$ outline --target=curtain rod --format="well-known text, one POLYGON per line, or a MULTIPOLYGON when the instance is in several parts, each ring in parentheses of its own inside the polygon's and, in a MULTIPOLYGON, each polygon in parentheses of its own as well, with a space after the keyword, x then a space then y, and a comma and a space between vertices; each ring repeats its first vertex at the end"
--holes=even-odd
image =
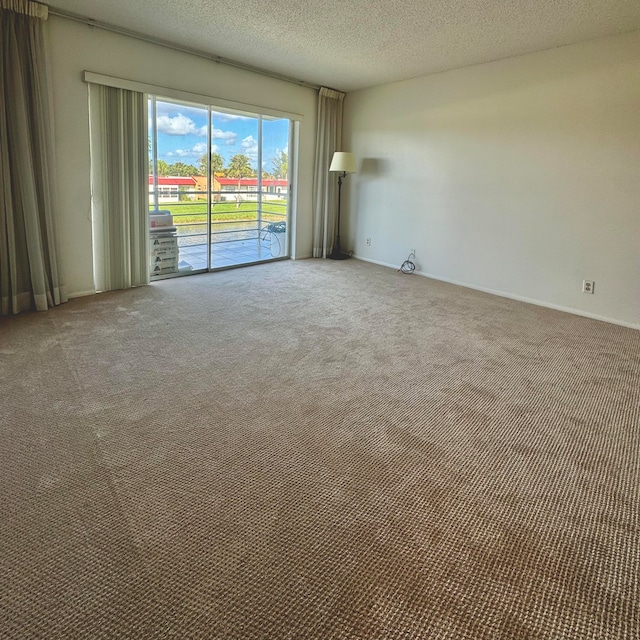
POLYGON ((220 64, 255 73, 275 79, 317 90, 322 88, 318 85, 288 76, 256 67, 229 59, 197 49, 183 46, 173 42, 146 35, 142 33, 117 26, 50 6, 48 14, 121 35, 131 37, 145 42, 203 58, 220 64))

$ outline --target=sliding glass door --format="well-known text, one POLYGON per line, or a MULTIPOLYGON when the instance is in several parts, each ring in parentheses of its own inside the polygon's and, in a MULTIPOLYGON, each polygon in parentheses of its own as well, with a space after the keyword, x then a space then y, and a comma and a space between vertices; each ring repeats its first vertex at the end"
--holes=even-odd
POLYGON ((288 225, 290 188, 289 171, 291 120, 163 99, 151 96, 149 100, 150 162, 149 193, 151 247, 150 265, 152 277, 165 277, 289 257, 288 225))

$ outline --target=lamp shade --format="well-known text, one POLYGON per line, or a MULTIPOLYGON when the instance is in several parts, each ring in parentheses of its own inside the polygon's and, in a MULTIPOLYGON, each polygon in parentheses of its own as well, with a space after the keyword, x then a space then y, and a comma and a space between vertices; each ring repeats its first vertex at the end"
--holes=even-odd
POLYGON ((333 156, 329 171, 334 172, 356 173, 356 162, 354 154, 350 152, 335 152, 333 156))

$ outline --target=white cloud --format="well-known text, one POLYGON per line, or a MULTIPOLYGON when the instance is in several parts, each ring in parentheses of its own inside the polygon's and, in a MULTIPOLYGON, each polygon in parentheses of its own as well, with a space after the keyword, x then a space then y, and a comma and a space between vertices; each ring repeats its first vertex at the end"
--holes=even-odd
POLYGON ((190 149, 177 149, 174 151, 170 151, 165 154, 166 157, 191 158, 199 158, 206 153, 207 145, 203 142, 197 143, 190 149))
POLYGON ((251 159, 256 160, 258 155, 258 144, 254 137, 250 135, 241 140, 241 146, 243 153, 251 158, 251 159))
POLYGON ((225 144, 230 145, 234 144, 237 138, 237 133, 230 131, 225 131, 216 128, 212 128, 212 139, 224 140, 225 144))
MULTIPOLYGON (((158 132, 163 134, 175 136, 188 135, 193 135, 206 138, 207 134, 207 125, 198 127, 194 121, 180 112, 174 116, 163 114, 157 116, 157 124, 158 132)), ((238 133, 231 131, 227 131, 214 127, 212 130, 212 139, 221 140, 227 145, 234 145, 237 139, 238 133)), ((178 151, 171 155, 180 155, 178 151)), ((151 120, 149 125, 151 128, 151 120)))
POLYGON ((206 136, 207 132, 207 127, 197 127, 194 121, 179 112, 176 116, 160 115, 157 118, 157 124, 158 132, 164 134, 177 136, 182 135, 190 135, 206 136))

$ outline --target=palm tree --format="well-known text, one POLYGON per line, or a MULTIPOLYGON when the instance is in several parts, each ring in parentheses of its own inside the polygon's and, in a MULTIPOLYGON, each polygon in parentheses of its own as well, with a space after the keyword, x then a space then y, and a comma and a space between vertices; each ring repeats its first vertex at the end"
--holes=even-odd
POLYGON ((170 165, 165 161, 161 159, 157 159, 157 169, 158 175, 162 176, 166 176, 170 175, 170 165))
MULTIPOLYGON (((222 172, 224 167, 224 162, 222 156, 216 152, 212 152, 211 157, 211 174, 214 175, 219 172, 222 172)), ((203 155, 199 160, 198 166, 199 174, 203 176, 206 175, 207 163, 207 156, 203 155)))
POLYGON ((176 176, 185 177, 189 177, 198 174, 198 170, 195 166, 181 162, 176 162, 168 167, 171 172, 171 175, 176 176))
POLYGON ((274 177, 280 179, 286 179, 288 170, 288 155, 286 151, 280 151, 279 155, 273 158, 272 157, 273 173, 274 177))
MULTIPOLYGON (((249 157, 243 154, 237 154, 232 156, 226 171, 228 177, 234 178, 238 178, 238 191, 240 190, 242 177, 250 177, 253 173, 249 157)), ((236 205, 239 209, 241 197, 239 193, 236 199, 236 205)))

